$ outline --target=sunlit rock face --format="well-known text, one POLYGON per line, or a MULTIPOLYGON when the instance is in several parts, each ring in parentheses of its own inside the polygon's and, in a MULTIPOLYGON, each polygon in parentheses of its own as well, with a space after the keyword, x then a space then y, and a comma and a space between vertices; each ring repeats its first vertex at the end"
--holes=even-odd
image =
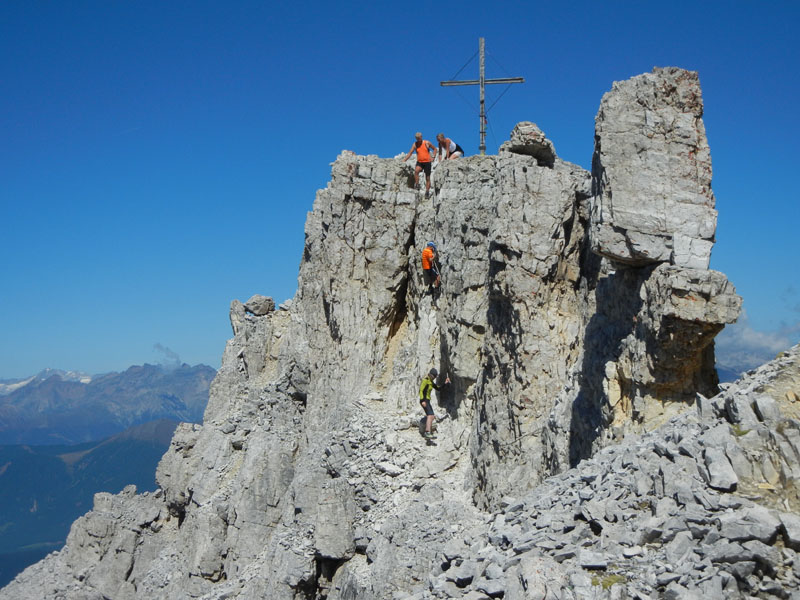
MULTIPOLYGON (((588 589, 583 570, 607 568, 601 532, 613 533, 615 560, 635 575, 642 544, 661 539, 673 503, 695 498, 709 512, 732 504, 717 497, 732 492, 746 469, 740 456, 726 467, 728 437, 687 444, 694 466, 684 465, 679 442, 713 426, 726 427, 726 400, 706 401, 717 393, 712 338, 739 314, 740 300, 727 278, 694 259, 713 238, 713 196, 698 171, 674 165, 694 139, 697 166, 708 161, 696 74, 668 68, 618 84, 604 98, 598 120, 594 174, 556 157, 554 146, 533 122, 520 123, 497 154, 444 161, 435 167, 430 197, 413 189, 413 168, 400 160, 342 152, 308 216, 296 297, 277 309, 268 297, 231 304, 232 339, 227 344, 202 426, 180 426, 158 469, 158 493, 97 496, 94 510, 74 524, 66 549, 24 572, 0 598, 210 598, 343 599, 523 597, 533 589, 572 599, 569 589, 588 589), (452 381, 436 393, 438 439, 429 445, 419 434, 418 384, 432 366, 452 381), (419 257, 429 240, 438 245, 442 287, 433 290, 424 282, 419 257), (694 222, 700 206, 711 226, 646 228, 639 212, 659 225, 672 219, 694 222), (675 460, 687 485, 678 490, 667 462, 675 460), (650 525, 647 541, 636 537, 654 513, 664 520, 650 525), (648 174, 669 167, 658 179, 635 175, 637 163, 648 174), (552 574, 551 584, 536 581, 536 570, 552 574), (685 420, 687 429, 662 429, 685 420)), ((643 591, 654 595, 676 580, 641 579, 643 591)), ((721 591, 729 592, 736 575, 715 567, 721 591)))
POLYGON ((615 84, 611 91, 604 95, 596 119, 596 137, 593 161, 593 202, 591 236, 593 250, 605 256, 634 265, 668 262, 677 266, 707 269, 716 229, 715 199, 711 187, 711 159, 702 119, 703 109, 702 97, 697 73, 675 68, 656 69, 652 72, 615 84))

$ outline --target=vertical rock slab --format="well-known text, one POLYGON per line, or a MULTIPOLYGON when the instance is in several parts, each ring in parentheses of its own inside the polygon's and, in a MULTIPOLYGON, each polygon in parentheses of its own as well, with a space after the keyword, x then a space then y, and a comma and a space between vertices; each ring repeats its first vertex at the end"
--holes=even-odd
POLYGON ((669 66, 622 82, 615 82, 611 91, 605 94, 596 117, 593 163, 593 200, 591 241, 594 252, 621 262, 639 266, 658 262, 667 262, 679 266, 707 269, 716 228, 715 200, 711 187, 711 159, 703 122, 703 104, 697 73, 669 66))
MULTIPOLYGON (((579 359, 583 326, 588 309, 586 284, 580 275, 595 268, 600 259, 583 250, 588 213, 589 172, 556 158, 550 167, 531 154, 529 148, 535 145, 531 135, 525 144, 514 141, 522 128, 534 133, 532 124, 520 124, 512 134, 512 142, 503 145, 495 163, 497 188, 493 194, 497 217, 489 225, 483 246, 483 266, 486 276, 485 331, 475 389, 474 433, 471 442, 475 499, 479 506, 489 506, 526 485, 532 486, 553 471, 545 429, 554 398, 562 391, 569 372, 579 359)), ((538 147, 553 147, 537 128, 535 141, 538 147)))
POLYGON ((344 151, 332 165, 332 179, 327 188, 319 191, 306 225, 306 240, 298 284, 297 310, 301 313, 316 376, 312 381, 310 406, 315 406, 313 398, 322 399, 344 394, 359 396, 368 391, 370 382, 384 369, 378 363, 385 354, 389 340, 406 317, 405 297, 408 285, 408 251, 414 242, 413 234, 418 197, 408 184, 406 170, 391 160, 363 157, 344 151))

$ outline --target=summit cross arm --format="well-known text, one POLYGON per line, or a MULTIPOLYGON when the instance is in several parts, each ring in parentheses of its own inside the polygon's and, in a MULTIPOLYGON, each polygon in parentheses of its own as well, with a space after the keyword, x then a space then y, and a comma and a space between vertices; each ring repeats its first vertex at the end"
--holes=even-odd
POLYGON ((476 85, 480 85, 480 143, 479 147, 481 155, 485 155, 486 146, 485 143, 486 125, 485 102, 485 85, 492 84, 504 84, 523 83, 525 78, 519 77, 485 79, 485 40, 481 37, 479 40, 479 79, 475 80, 442 81, 440 86, 453 86, 476 85))

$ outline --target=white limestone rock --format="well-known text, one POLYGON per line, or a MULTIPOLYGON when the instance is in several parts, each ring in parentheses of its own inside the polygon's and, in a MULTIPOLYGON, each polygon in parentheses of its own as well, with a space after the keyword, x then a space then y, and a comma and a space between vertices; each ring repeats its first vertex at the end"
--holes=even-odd
POLYGON ((759 419, 765 422, 775 422, 781 420, 781 414, 776 401, 768 395, 760 395, 755 398, 754 406, 753 407, 759 419))
MULTIPOLYGON (((731 396, 753 397, 755 382, 732 387, 717 398, 712 337, 738 314, 740 300, 722 274, 670 264, 621 267, 591 252, 591 175, 576 165, 531 154, 548 149, 543 134, 522 123, 499 156, 475 156, 439 164, 434 175, 434 194, 427 198, 412 189, 413 167, 400 161, 343 152, 332 165, 330 184, 318 192, 308 221, 296 297, 281 310, 253 311, 237 300, 230 306, 233 332, 212 388, 203 426, 181 425, 158 468, 159 494, 139 497, 130 493, 100 498, 95 510, 77 522, 65 549, 22 574, 0 598, 68 597, 292 599, 317 595, 333 600, 487 596, 523 597, 530 588, 549 598, 612 597, 582 574, 581 556, 615 557, 609 565, 623 569, 626 594, 657 597, 661 590, 650 565, 666 562, 665 545, 692 532, 692 557, 722 535, 715 525, 721 511, 753 507, 706 484, 708 447, 737 458, 740 487, 783 486, 799 468, 800 430, 788 421, 779 433, 762 428, 706 446, 704 431, 723 424, 723 411, 689 411, 699 392, 721 408, 731 396), (429 445, 417 433, 419 380, 433 366, 453 382, 434 393, 438 438, 429 445), (426 292, 419 263, 420 250, 429 239, 439 243, 442 284, 435 297, 426 292), (623 548, 638 545, 643 531, 642 552, 623 555, 623 548), (537 568, 552 575, 542 583, 537 568)), ((707 564, 687 559, 686 585, 703 577, 732 578, 719 564, 745 571, 765 551, 740 547, 721 557, 732 561, 707 564)), ((783 366, 756 376, 777 386, 783 366)), ((658 99, 669 108, 677 101, 668 93, 658 99)), ((780 397, 792 386, 780 382, 780 397)))
POLYGON ((528 598, 540 598, 544 600, 554 600, 563 597, 564 591, 570 588, 569 582, 566 574, 560 565, 552 559, 545 556, 538 556, 531 554, 523 557, 517 565, 513 566, 506 571, 506 590, 504 598, 508 600, 524 600, 528 598))
POLYGON ((796 550, 800 549, 800 515, 793 513, 789 513, 781 512, 779 516, 783 530, 783 534, 786 544, 796 550))
POLYGON ((518 123, 512 130, 510 134, 510 139, 502 144, 499 148, 498 153, 510 152, 534 157, 539 165, 544 166, 553 167, 556 157, 556 153, 552 143, 538 127, 535 123, 526 121, 518 123))
POLYGON ((707 269, 716 228, 715 200, 711 187, 711 159, 702 118, 703 104, 697 73, 671 67, 658 69, 622 82, 615 82, 611 91, 604 95, 596 118, 595 133, 596 142, 593 160, 592 245, 596 252, 618 261, 638 265, 663 262, 690 268, 707 269))

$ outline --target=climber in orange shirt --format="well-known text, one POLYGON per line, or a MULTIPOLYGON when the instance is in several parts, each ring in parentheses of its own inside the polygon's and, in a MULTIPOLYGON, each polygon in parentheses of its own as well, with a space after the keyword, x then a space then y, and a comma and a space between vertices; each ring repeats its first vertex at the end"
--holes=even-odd
POLYGON ((418 132, 415 135, 415 141, 404 160, 405 163, 415 151, 417 155, 417 162, 415 168, 415 187, 418 188, 419 184, 419 173, 424 170, 426 177, 426 198, 429 194, 432 163, 436 156, 437 152, 436 148, 428 141, 422 139, 422 133, 418 132))
POLYGON ((432 288, 438 288, 440 284, 440 273, 439 273, 435 263, 437 251, 436 246, 434 242, 428 242, 422 253, 422 265, 425 281, 430 287, 432 292, 432 288))

